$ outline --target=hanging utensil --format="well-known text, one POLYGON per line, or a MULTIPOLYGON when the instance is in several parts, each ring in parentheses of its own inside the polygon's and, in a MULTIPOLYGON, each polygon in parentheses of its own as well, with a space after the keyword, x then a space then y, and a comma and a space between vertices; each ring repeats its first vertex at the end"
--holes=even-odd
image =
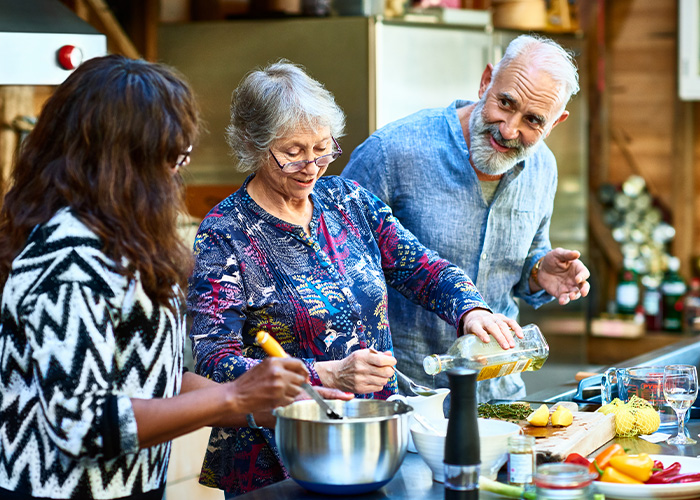
MULTIPOLYGON (((273 357, 290 357, 282 348, 278 342, 265 331, 260 330, 256 335, 256 341, 265 351, 269 355, 273 357)), ((325 401, 320 394, 313 389, 310 384, 305 382, 301 386, 311 398, 315 400, 324 411, 326 416, 331 419, 343 419, 343 417, 334 411, 325 401)))

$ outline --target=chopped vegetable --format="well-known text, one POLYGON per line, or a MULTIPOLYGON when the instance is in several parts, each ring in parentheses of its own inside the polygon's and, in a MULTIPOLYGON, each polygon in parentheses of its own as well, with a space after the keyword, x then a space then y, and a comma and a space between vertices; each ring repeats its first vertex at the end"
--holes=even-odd
POLYGON ((652 476, 652 468, 655 462, 645 453, 641 453, 637 455, 620 455, 612 456, 609 461, 609 465, 616 470, 641 482, 645 482, 652 476))
POLYGON ((532 412, 530 405, 526 403, 498 404, 493 404, 483 403, 478 405, 478 416, 484 418, 493 418, 516 422, 523 420, 532 412))
POLYGON ((605 467, 605 469, 600 479, 601 482, 605 482, 623 484, 643 484, 643 482, 631 477, 624 473, 617 470, 611 466, 605 467))

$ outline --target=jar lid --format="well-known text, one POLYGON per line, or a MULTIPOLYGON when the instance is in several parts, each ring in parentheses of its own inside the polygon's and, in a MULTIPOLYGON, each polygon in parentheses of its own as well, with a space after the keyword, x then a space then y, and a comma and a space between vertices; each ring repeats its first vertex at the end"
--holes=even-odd
POLYGON ((583 488, 591 484, 597 475, 589 471, 587 467, 578 464, 562 463, 551 463, 538 466, 534 478, 536 487, 555 489, 570 489, 583 488))
POLYGON ((508 437, 508 445, 529 445, 534 446, 536 441, 534 436, 527 435, 523 434, 516 434, 508 437))

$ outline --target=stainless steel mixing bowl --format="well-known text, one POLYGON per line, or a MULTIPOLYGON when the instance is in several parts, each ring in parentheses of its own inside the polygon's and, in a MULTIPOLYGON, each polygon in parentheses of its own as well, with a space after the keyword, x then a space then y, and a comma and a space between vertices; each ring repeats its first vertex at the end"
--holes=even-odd
POLYGON ((288 406, 275 409, 273 413, 277 417, 275 433, 277 443, 284 464, 292 478, 305 488, 318 493, 352 495, 373 491, 388 483, 397 472, 406 454, 409 435, 409 417, 413 409, 400 401, 365 400, 357 399, 349 401, 326 401, 332 408, 342 416, 342 420, 327 419, 318 404, 311 400, 298 401, 288 406))

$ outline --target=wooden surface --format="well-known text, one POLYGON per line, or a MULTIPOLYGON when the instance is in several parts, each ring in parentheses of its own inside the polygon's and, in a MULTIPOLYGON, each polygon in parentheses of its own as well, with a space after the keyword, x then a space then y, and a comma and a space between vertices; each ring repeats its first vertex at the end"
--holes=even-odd
POLYGON ((585 457, 602 446, 613 438, 615 434, 615 427, 614 414, 606 415, 594 412, 572 412, 574 417, 573 423, 567 427, 554 427, 550 425, 543 427, 535 427, 528 424, 523 425, 523 432, 536 438, 536 450, 538 457, 538 463, 543 462, 561 461, 570 453, 577 452, 585 457))
POLYGON ((661 333, 648 332, 640 338, 623 338, 601 337, 588 336, 587 341, 587 358, 589 363, 595 365, 612 365, 669 345, 680 341, 687 337, 679 334, 661 333))

